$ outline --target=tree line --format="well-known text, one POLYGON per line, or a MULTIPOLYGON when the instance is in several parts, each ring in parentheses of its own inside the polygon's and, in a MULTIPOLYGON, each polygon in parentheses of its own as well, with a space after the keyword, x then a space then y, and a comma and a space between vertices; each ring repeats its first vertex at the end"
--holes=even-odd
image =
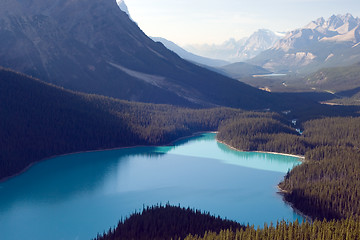
POLYGON ((219 233, 223 229, 244 229, 244 226, 236 222, 216 217, 208 213, 189 208, 183 208, 179 206, 172 206, 168 204, 164 206, 161 205, 144 208, 141 212, 136 212, 124 220, 120 220, 118 224, 114 229, 110 229, 102 234, 100 234, 93 240, 116 240, 129 239, 144 240, 155 239, 160 240, 179 239, 183 239, 190 234, 197 235, 203 235, 206 231, 211 230, 212 232, 219 233))
POLYGON ((229 120, 219 127, 218 138, 232 146, 242 150, 259 151, 265 151, 305 155, 305 162, 289 172, 278 186, 285 191, 285 199, 290 202, 297 208, 306 214, 314 218, 340 219, 350 217, 356 217, 360 216, 360 118, 356 117, 346 117, 326 118, 308 121, 303 124, 304 132, 300 135, 294 131, 285 123, 270 116, 265 118, 246 119, 238 118, 229 120))
POLYGON ((277 223, 264 224, 261 228, 255 228, 254 226, 242 225, 236 222, 220 218, 201 211, 188 208, 182 208, 178 206, 172 206, 168 205, 162 206, 145 207, 141 212, 136 212, 124 220, 120 220, 116 227, 98 235, 94 240, 143 240, 168 240, 172 239, 176 240, 180 239, 191 240, 283 240, 312 240, 316 239, 321 240, 339 239, 354 240, 360 239, 360 219, 350 218, 338 220, 316 220, 312 222, 300 222, 296 220, 295 222, 278 221, 277 223))
POLYGON ((255 229, 254 226, 248 226, 244 229, 239 229, 235 230, 231 229, 222 230, 220 233, 212 232, 207 232, 203 235, 189 235, 184 240, 260 240, 315 240, 355 240, 360 239, 360 221, 351 218, 341 220, 321 221, 317 220, 312 223, 307 222, 301 223, 297 221, 293 222, 284 222, 286 221, 277 222, 276 225, 266 225, 260 229, 255 229))

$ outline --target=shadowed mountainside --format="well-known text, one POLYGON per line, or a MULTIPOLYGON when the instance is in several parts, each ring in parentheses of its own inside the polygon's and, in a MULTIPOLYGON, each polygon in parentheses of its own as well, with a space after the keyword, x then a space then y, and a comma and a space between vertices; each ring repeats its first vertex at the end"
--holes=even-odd
POLYGON ((185 61, 159 43, 154 42, 144 34, 125 12, 121 11, 114 0, 56 0, 52 1, 38 0, 5 0, 0 3, 0 65, 16 70, 54 84, 73 90, 104 95, 134 101, 161 103, 166 103, 185 106, 198 107, 225 106, 252 109, 261 109, 270 107, 276 101, 267 93, 185 61))

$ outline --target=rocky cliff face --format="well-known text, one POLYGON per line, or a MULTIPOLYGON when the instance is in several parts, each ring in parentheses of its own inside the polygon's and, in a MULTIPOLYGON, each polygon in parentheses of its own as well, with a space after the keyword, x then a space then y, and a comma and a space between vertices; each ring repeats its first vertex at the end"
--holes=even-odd
POLYGON ((238 62, 245 61, 256 56, 262 52, 274 46, 277 41, 283 37, 282 34, 278 34, 267 29, 259 29, 250 36, 251 37, 240 39, 241 40, 230 39, 221 44, 216 44, 210 45, 206 44, 194 45, 188 45, 184 47, 189 51, 199 55, 204 56, 211 58, 220 59, 231 62, 238 62))
POLYGON ((262 52, 274 46, 274 45, 281 37, 282 36, 278 35, 271 31, 266 29, 259 29, 259 30, 252 34, 246 41, 244 45, 240 47, 237 53, 237 57, 240 59, 245 60, 255 57, 262 52))

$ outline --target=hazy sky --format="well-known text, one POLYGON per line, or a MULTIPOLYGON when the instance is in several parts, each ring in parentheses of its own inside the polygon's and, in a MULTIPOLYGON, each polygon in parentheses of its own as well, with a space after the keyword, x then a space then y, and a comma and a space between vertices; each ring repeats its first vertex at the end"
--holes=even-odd
POLYGON ((157 37, 163 37, 176 43, 181 45, 197 43, 220 43, 230 38, 240 39, 248 36, 259 28, 266 28, 275 31, 286 31, 301 27, 312 21, 320 17, 328 18, 333 14, 341 14, 350 13, 360 17, 360 0, 251 0, 247 1, 239 0, 131 0, 125 0, 132 18, 137 22, 140 27, 147 35, 157 37))

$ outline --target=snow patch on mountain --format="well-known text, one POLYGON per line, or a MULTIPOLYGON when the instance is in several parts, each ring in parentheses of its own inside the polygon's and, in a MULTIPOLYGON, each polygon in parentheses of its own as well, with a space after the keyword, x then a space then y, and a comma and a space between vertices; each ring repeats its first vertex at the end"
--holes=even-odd
POLYGON ((330 54, 329 54, 327 58, 326 57, 325 62, 332 58, 333 56, 334 58, 334 54, 332 53, 330 54))
POLYGON ((339 34, 335 36, 331 37, 325 37, 320 40, 321 41, 339 42, 352 42, 356 43, 359 42, 359 39, 356 38, 356 32, 359 31, 359 27, 355 29, 354 29, 343 34, 339 34))
POLYGON ((127 5, 126 5, 124 0, 116 0, 118 7, 119 5, 120 10, 121 10, 127 14, 131 20, 132 20, 132 19, 129 12, 127 5))

